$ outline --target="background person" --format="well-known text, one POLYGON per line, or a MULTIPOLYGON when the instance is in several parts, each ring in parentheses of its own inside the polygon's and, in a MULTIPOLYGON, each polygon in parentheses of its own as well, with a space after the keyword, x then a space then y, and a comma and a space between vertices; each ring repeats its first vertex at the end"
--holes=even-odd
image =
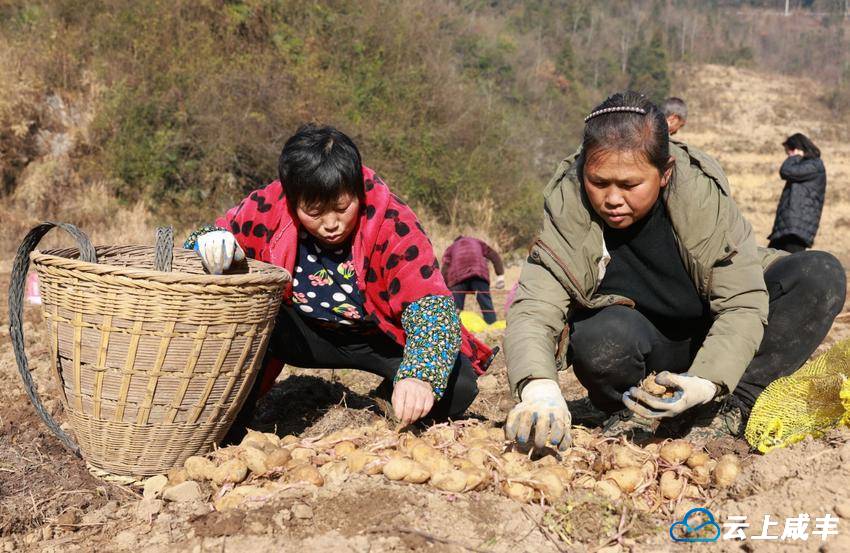
POLYGON ((475 293, 484 321, 492 325, 497 319, 490 292, 490 284, 488 260, 493 264, 496 275, 495 288, 503 289, 505 284, 504 277, 504 265, 498 253, 485 242, 476 238, 464 236, 458 236, 452 244, 445 251, 442 260, 442 272, 447 284, 451 290, 458 310, 463 310, 467 293, 475 293))
POLYGON ((661 109, 667 122, 670 136, 674 135, 686 124, 688 111, 685 101, 677 97, 669 97, 661 104, 661 109))
POLYGON ((824 203, 827 180, 824 164, 820 158, 820 151, 810 139, 801 133, 795 133, 787 138, 783 145, 788 156, 780 168, 780 175, 786 182, 779 201, 772 232, 769 236, 769 247, 792 252, 802 251, 812 246, 818 229, 824 203))

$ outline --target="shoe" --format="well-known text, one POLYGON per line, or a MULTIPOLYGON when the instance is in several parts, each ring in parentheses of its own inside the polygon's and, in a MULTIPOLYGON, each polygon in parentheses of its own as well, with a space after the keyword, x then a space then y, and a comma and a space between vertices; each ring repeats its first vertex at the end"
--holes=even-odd
POLYGON ((628 409, 623 409, 612 414, 604 423, 602 427, 602 434, 606 437, 614 437, 625 436, 628 440, 639 442, 650 439, 654 436, 655 428, 658 423, 649 419, 644 418, 634 413, 628 409))

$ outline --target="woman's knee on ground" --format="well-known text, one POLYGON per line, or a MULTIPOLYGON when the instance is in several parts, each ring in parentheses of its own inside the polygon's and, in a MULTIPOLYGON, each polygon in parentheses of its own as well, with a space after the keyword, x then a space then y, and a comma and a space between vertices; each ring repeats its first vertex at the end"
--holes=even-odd
POLYGON ((800 287, 804 295, 808 297, 810 302, 824 310, 825 314, 835 316, 842 310, 846 295, 846 276, 845 269, 837 258, 829 252, 812 250, 794 254, 786 258, 787 262, 793 262, 792 266, 787 269, 791 274, 786 277, 793 281, 793 287, 800 287))
POLYGON ((597 375, 603 378, 610 376, 609 372, 622 366, 624 362, 640 360, 648 347, 645 325, 651 324, 636 310, 623 306, 612 306, 603 309, 592 316, 574 323, 570 338, 570 346, 573 365, 577 373, 584 373, 588 376, 597 375))

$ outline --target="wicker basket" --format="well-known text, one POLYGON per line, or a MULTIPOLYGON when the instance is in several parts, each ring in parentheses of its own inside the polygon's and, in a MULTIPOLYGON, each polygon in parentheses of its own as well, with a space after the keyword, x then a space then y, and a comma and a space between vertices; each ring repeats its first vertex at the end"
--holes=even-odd
POLYGON ((138 477, 163 473, 193 455, 205 453, 226 434, 254 383, 280 304, 283 288, 291 276, 281 268, 249 259, 244 274, 206 275, 195 253, 189 250, 172 248, 170 231, 158 233, 157 246, 92 247, 84 234, 70 225, 45 223, 32 230, 18 250, 10 290, 11 331, 19 368, 29 395, 45 422, 71 450, 77 447, 44 410, 32 383, 24 351, 21 324, 22 297, 29 257, 38 272, 45 320, 48 326, 53 370, 62 386, 62 400, 77 439, 80 453, 90 465, 112 474, 138 477), (80 248, 32 252, 41 237, 56 225, 74 235, 80 248))

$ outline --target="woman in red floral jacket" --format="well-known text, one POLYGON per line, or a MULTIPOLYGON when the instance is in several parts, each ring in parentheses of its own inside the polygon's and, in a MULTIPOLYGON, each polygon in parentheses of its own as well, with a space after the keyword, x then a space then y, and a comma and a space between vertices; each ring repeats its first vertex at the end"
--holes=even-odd
POLYGON ((279 180, 255 191, 216 221, 216 227, 206 227, 192 234, 184 246, 196 249, 210 273, 220 273, 245 256, 284 267, 293 275, 271 339, 264 370, 247 409, 251 411, 258 395, 268 390, 285 362, 301 367, 362 369, 385 377, 381 388, 401 421, 409 423, 427 416, 439 419, 461 415, 477 395, 476 377, 485 371, 494 353, 462 328, 429 240, 414 213, 372 170, 362 165, 358 147, 344 134, 334 128, 303 126, 284 146, 279 162, 279 180))

